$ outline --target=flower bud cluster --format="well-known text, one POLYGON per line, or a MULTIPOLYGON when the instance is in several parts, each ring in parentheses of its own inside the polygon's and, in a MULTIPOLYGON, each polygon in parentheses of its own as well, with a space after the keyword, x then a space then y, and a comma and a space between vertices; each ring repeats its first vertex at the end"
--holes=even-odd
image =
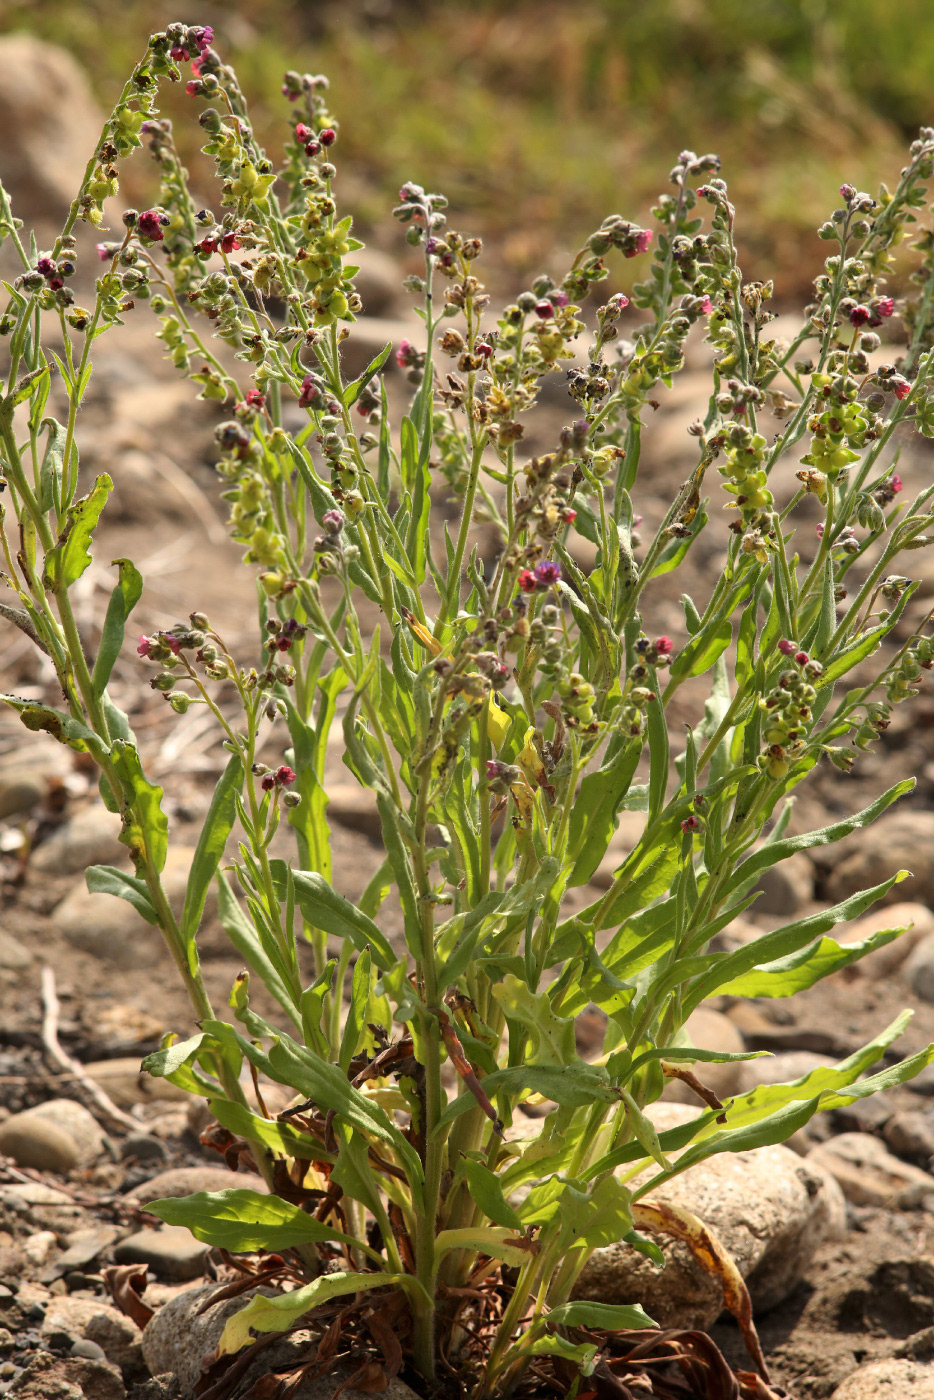
POLYGON ((758 759, 759 768, 775 781, 787 776, 790 764, 805 751, 807 728, 813 717, 811 707, 818 694, 812 682, 821 676, 823 669, 820 663, 812 659, 792 641, 783 638, 778 644, 779 652, 793 660, 795 669, 782 671, 774 688, 759 701, 763 739, 766 747, 758 759))

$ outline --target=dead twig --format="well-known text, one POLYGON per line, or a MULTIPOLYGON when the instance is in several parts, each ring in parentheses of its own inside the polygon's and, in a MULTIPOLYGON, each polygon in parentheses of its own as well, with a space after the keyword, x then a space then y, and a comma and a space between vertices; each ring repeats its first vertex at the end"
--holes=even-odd
POLYGON ((107 1123, 134 1132, 139 1132, 140 1123, 119 1109, 106 1092, 90 1078, 80 1063, 65 1052, 58 1039, 58 1023, 60 1004, 57 997, 54 972, 49 966, 42 968, 41 991, 43 1010, 42 1041, 48 1058, 56 1065, 77 1081, 87 1098, 91 1100, 107 1123))

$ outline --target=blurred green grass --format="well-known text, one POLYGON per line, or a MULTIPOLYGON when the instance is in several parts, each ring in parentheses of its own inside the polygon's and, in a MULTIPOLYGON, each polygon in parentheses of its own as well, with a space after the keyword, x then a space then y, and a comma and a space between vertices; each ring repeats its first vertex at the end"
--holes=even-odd
MULTIPOLYGON (((354 207, 365 225, 382 224, 398 183, 410 178, 449 194, 454 224, 495 239, 502 264, 518 277, 553 262, 613 211, 644 219, 679 149, 717 150, 739 211, 738 231, 749 276, 778 275, 781 291, 799 293, 823 257, 812 231, 835 204, 842 179, 870 189, 898 174, 906 144, 921 123, 934 122, 934 8, 930 0, 901 0, 897 7, 866 0, 435 0, 427 5, 395 0, 238 0, 226 5, 102 0, 6 0, 0 19, 3 30, 23 29, 67 47, 85 64, 103 104, 112 99, 151 31, 174 19, 215 25, 217 48, 235 64, 253 104, 253 125, 272 149, 279 144, 289 109, 278 93, 284 67, 328 73, 334 110, 342 122, 339 165, 354 207)), ((195 160, 199 136, 193 103, 176 91, 164 104, 177 123, 185 155, 195 160)))

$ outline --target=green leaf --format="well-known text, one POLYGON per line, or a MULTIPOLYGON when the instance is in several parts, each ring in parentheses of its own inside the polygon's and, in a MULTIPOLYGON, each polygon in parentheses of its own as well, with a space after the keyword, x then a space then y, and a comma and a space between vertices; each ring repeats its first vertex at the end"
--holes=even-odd
POLYGON ((523 1266, 530 1257, 527 1241, 520 1235, 510 1234, 508 1229, 495 1226, 472 1226, 442 1230, 435 1238, 435 1256, 438 1260, 453 1249, 466 1249, 487 1254, 515 1267, 523 1266))
POLYGON ((61 589, 68 589, 85 571, 91 563, 90 546, 92 535, 114 484, 109 476, 102 474, 97 479, 90 493, 68 508, 65 526, 57 543, 46 555, 44 577, 45 586, 54 593, 61 589))
POLYGON ((613 1305, 583 1300, 563 1304, 550 1310, 547 1316, 548 1323, 571 1327, 585 1327, 609 1331, 653 1327, 657 1326, 640 1305, 613 1305))
POLYGON ((887 622, 872 629, 838 653, 827 663, 821 675, 814 684, 816 689, 821 690, 829 686, 874 652, 891 629, 891 624, 887 622))
POLYGON ((367 1017, 370 988, 371 959, 369 949, 365 949, 356 960, 353 971, 350 1001, 340 1044, 338 1060, 341 1069, 346 1073, 357 1050, 367 1017))
POLYGON ((143 579, 131 561, 123 557, 111 561, 119 570, 117 583, 112 593, 105 618, 100 644, 92 675, 92 686, 95 696, 100 697, 109 680, 123 644, 127 620, 142 594, 143 579))
POLYGON ((680 681, 689 677, 701 675, 711 668, 716 660, 728 647, 732 639, 732 626, 729 619, 715 620, 703 627, 697 635, 691 638, 677 655, 670 668, 671 680, 680 681))
POLYGON ((32 732, 46 732, 59 742, 79 752, 91 752, 99 759, 106 755, 107 749, 98 736, 89 728, 66 713, 10 694, 1 694, 0 701, 18 713, 24 726, 32 732))
POLYGON ((184 1041, 177 1041, 145 1057, 140 1068, 156 1077, 168 1077, 191 1060, 203 1046, 207 1038, 203 1032, 200 1032, 184 1041))
POLYGON ((215 877, 236 817, 236 796, 242 790, 243 773, 240 757, 233 754, 216 786, 210 806, 205 818, 190 869, 180 924, 181 933, 187 944, 194 939, 199 928, 208 891, 215 877))
POLYGON ((209 1099, 209 1109, 221 1125, 245 1139, 259 1143, 278 1155, 308 1162, 332 1163, 335 1157, 317 1139, 301 1131, 286 1120, 270 1120, 253 1112, 245 1106, 226 1099, 214 1097, 209 1099))
POLYGON ((522 1223, 518 1214, 506 1199, 498 1176, 492 1171, 480 1162, 467 1158, 465 1162, 465 1170, 471 1198, 495 1224, 518 1231, 522 1230, 522 1223))
POLYGON ((64 446, 67 436, 67 428, 52 417, 42 419, 40 427, 48 429, 48 440, 41 465, 38 498, 40 509, 46 513, 55 509, 61 498, 61 485, 63 472, 64 446))
MULTIPOLYGON (((376 966, 384 972, 394 965, 397 959, 389 943, 377 925, 348 900, 336 892, 319 873, 306 871, 292 871, 296 897, 306 922, 343 941, 348 939, 361 953, 369 946, 376 966)), ((275 860, 270 863, 277 893, 282 900, 286 890, 286 867, 283 861, 275 860)))
POLYGON ((382 1287, 416 1287, 415 1279, 408 1275, 348 1272, 342 1271, 321 1276, 313 1282, 291 1292, 270 1297, 255 1295, 246 1306, 227 1321, 218 1345, 218 1352, 221 1356, 237 1352, 252 1341, 250 1330, 262 1333, 287 1331, 293 1323, 319 1305, 332 1299, 382 1287))
POLYGON ((647 706, 647 737, 650 759, 650 765, 647 824, 654 824, 658 819, 664 806, 670 770, 670 756, 666 715, 658 694, 657 677, 653 674, 651 678, 651 685, 655 692, 655 699, 647 706))
POLYGON ((126 800, 122 815, 124 825, 119 840, 129 848, 140 877, 144 876, 147 859, 158 874, 164 868, 167 851, 168 822, 161 805, 164 790, 146 780, 135 746, 123 740, 115 740, 111 749, 111 759, 115 771, 123 786, 126 800))
POLYGON ((350 1244, 378 1259, 378 1255, 353 1237, 320 1222, 300 1208, 275 1195, 269 1195, 248 1189, 234 1188, 215 1192, 199 1192, 182 1198, 160 1198, 142 1207, 170 1225, 185 1226, 199 1241, 236 1253, 262 1249, 277 1251, 303 1244, 313 1244, 334 1241, 350 1244))
POLYGON ((855 830, 865 828, 898 799, 914 788, 915 779, 906 779, 894 785, 868 806, 852 816, 818 829, 782 840, 768 842, 737 866, 724 894, 729 895, 747 885, 751 888, 765 870, 795 852, 834 843, 855 830))
POLYGON ((225 875, 221 873, 218 877, 218 912, 221 924, 234 947, 250 968, 283 1008, 298 1029, 303 1027, 298 1007, 290 991, 280 958, 278 965, 274 964, 265 948, 255 927, 243 912, 225 875))
MULTIPOLYGON (((576 1064, 557 1066, 537 1066, 525 1065, 501 1069, 483 1078, 482 1083, 486 1095, 502 1094, 513 1097, 527 1090, 563 1106, 576 1107, 592 1106, 595 1102, 614 1103, 619 1099, 618 1091, 610 1085, 606 1070, 580 1061, 576 1064)), ((442 1129, 465 1112, 476 1107, 476 1101, 472 1094, 464 1093, 447 1105, 439 1118, 438 1129, 442 1129)))
POLYGON ((343 407, 350 408, 355 404, 364 388, 370 381, 384 366, 392 350, 392 342, 389 342, 369 363, 360 376, 345 387, 342 396, 343 407))
POLYGON ((875 932, 860 941, 842 944, 826 936, 796 953, 760 966, 720 987, 720 994, 748 997, 787 997, 806 989, 830 974, 857 961, 869 953, 893 941, 908 930, 906 925, 875 932))
POLYGON ((499 983, 494 983, 491 988, 492 994, 508 1020, 517 1021, 525 1027, 529 1045, 528 1062, 535 1065, 564 1066, 572 1064, 576 1057, 574 1020, 557 1016, 547 993, 533 993, 525 983, 511 973, 507 973, 499 983))
POLYGON ((628 792, 642 753, 642 739, 621 740, 602 767, 584 777, 572 808, 568 836, 568 850, 576 853, 576 860, 568 884, 572 887, 588 883, 606 852, 617 826, 616 817, 628 792))
POLYGON ((92 893, 105 893, 127 900, 148 923, 158 927, 160 920, 152 902, 148 887, 144 880, 130 875, 126 872, 110 866, 92 866, 87 869, 85 877, 88 890, 92 893))

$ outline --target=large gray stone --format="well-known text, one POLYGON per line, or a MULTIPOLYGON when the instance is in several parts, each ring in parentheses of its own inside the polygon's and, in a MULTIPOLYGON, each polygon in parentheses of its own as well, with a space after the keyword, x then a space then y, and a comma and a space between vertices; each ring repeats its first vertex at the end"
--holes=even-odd
POLYGON ((65 1173, 95 1161, 103 1149, 104 1136, 94 1117, 81 1105, 71 1100, 53 1100, 12 1116, 0 1125, 0 1153, 11 1156, 20 1166, 65 1173))
POLYGON ((855 1204, 895 1209, 915 1207, 934 1193, 934 1177, 914 1166, 895 1157, 879 1139, 867 1133, 852 1132, 838 1135, 815 1147, 807 1159, 809 1165, 815 1164, 823 1167, 835 1177, 847 1199, 855 1204))
POLYGON ((53 925, 73 947, 123 971, 147 970, 156 966, 169 958, 160 934, 127 901, 109 894, 88 892, 82 880, 56 908, 52 917, 53 925))
MULTIPOLYGON (((214 1354, 227 1320, 246 1306, 253 1293, 220 1301, 199 1314, 206 1299, 218 1291, 216 1284, 186 1291, 165 1303, 148 1324, 143 1333, 143 1353, 151 1372, 156 1376, 172 1371, 180 1381, 182 1400, 191 1400, 204 1361, 214 1354)), ((272 1343, 262 1351, 239 1383, 240 1392, 244 1393, 259 1375, 297 1360, 308 1349, 310 1334, 305 1330, 272 1343)), ((295 1400, 328 1400, 339 1384, 352 1373, 345 1367, 336 1367, 325 1376, 309 1380, 295 1393, 295 1400)), ((416 1400, 414 1392, 396 1378, 382 1395, 387 1400, 416 1400)), ((273 1297, 275 1290, 260 1287, 255 1293, 273 1297)))
POLYGON ((934 1400, 934 1365, 903 1359, 890 1359, 861 1366, 833 1391, 832 1400, 934 1400))
POLYGON ((188 1229, 182 1226, 165 1225, 160 1229, 144 1229, 127 1237, 116 1246, 114 1256, 118 1263, 143 1263, 161 1278, 179 1282, 201 1277, 209 1250, 209 1246, 195 1239, 188 1229))
POLYGON ((36 1106, 27 1112, 55 1125, 67 1132, 77 1146, 80 1166, 86 1166, 96 1161, 104 1149, 105 1135, 92 1113, 83 1105, 72 1099, 53 1099, 36 1106))
POLYGON ((0 130, 5 135, 0 143, 0 179, 13 198, 14 214, 27 220, 52 219, 61 224, 76 193, 83 172, 101 136, 102 116, 93 98, 84 72, 66 50, 24 33, 5 35, 0 41, 0 130))
POLYGON ((905 979, 916 996, 929 1003, 934 1002, 934 930, 925 934, 915 945, 904 963, 902 971, 905 979))
MULTIPOLYGON (((768 1146, 751 1151, 713 1156, 648 1194, 645 1200, 674 1203, 693 1213, 717 1235, 745 1278, 755 1309, 761 1312, 777 1305, 792 1291, 806 1270, 818 1245, 826 1238, 839 1237, 844 1227, 845 1212, 840 1191, 830 1174, 782 1146, 768 1146)), ((611 1303, 640 1302, 659 1325, 707 1329, 722 1311, 722 1292, 682 1243, 660 1235, 656 1239, 666 1255, 666 1268, 659 1270, 622 1242, 595 1251, 576 1286, 575 1296, 611 1303)), ((655 1105, 650 1111, 659 1130, 697 1115, 680 1105, 655 1105)))

